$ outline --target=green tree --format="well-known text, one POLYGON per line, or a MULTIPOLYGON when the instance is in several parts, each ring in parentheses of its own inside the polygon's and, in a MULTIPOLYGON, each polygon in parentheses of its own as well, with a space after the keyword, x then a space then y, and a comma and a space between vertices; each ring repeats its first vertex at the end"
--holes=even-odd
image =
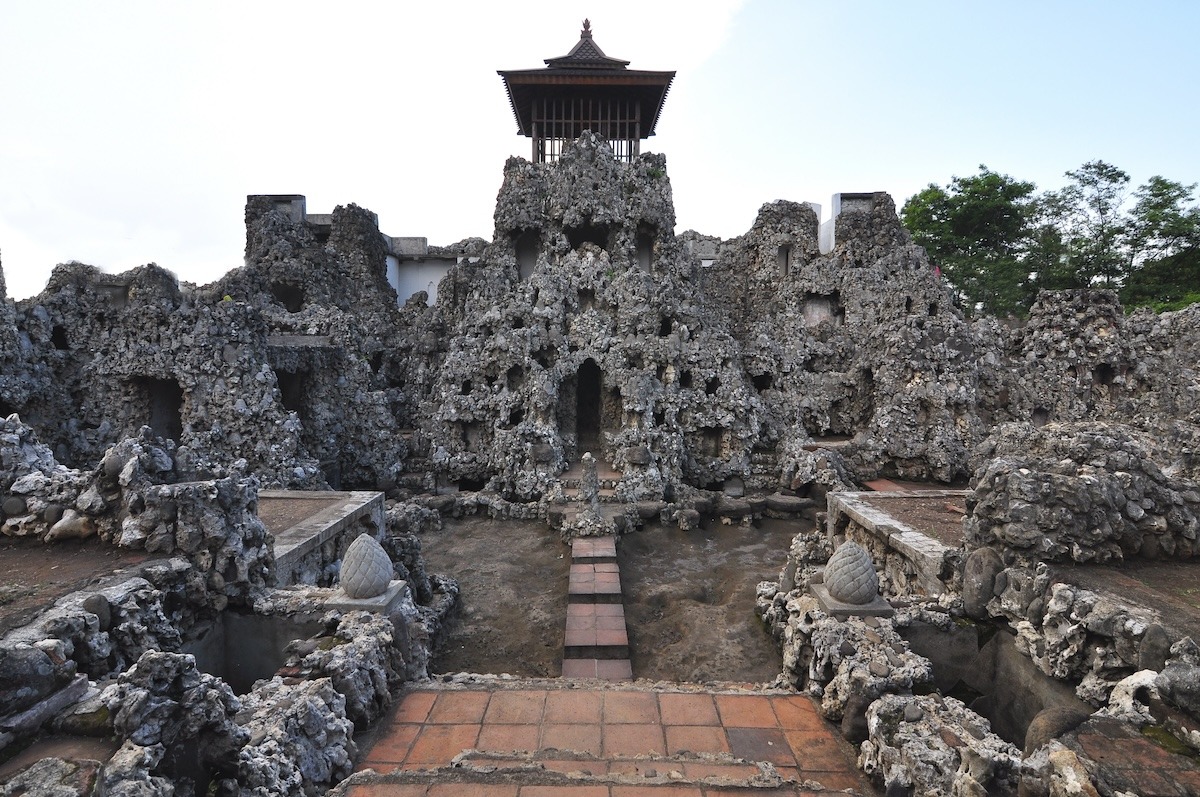
POLYGON ((1040 287, 1077 287, 1096 286, 1118 288, 1132 267, 1128 242, 1128 220, 1123 211, 1129 175, 1117 167, 1096 159, 1066 174, 1073 181, 1059 191, 1046 193, 1040 200, 1042 223, 1054 226, 1065 249, 1058 268, 1043 275, 1047 283, 1040 287))
POLYGON ((992 171, 982 164, 978 175, 955 177, 944 187, 932 184, 906 201, 901 210, 901 219, 917 243, 923 246, 958 295, 961 304, 970 315, 976 312, 999 315, 1021 312, 1028 307, 1032 294, 1024 259, 1028 246, 1035 205, 1030 199, 1037 186, 992 171))
POLYGON ((1132 270, 1121 290, 1122 301, 1127 306, 1150 305, 1158 309, 1175 309, 1200 300, 1200 206, 1186 204, 1194 201, 1195 184, 1187 186, 1155 175, 1134 193, 1136 201, 1130 214, 1128 239, 1133 254, 1132 270))

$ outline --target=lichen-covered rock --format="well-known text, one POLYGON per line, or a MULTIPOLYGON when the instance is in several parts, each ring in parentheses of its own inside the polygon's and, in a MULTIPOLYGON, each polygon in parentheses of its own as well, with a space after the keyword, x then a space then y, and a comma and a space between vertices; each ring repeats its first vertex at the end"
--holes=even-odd
POLYGON ((271 797, 284 794, 322 794, 352 773, 357 748, 353 739, 354 725, 345 715, 345 699, 326 678, 286 686, 280 677, 260 683, 243 701, 243 709, 238 719, 249 734, 249 741, 238 753, 237 776, 242 797, 271 797))
POLYGON ((289 644, 289 666, 298 667, 305 678, 313 680, 328 676, 334 689, 346 699, 345 714, 358 727, 364 727, 380 718, 391 704, 391 689, 403 680, 406 665, 394 643, 395 632, 390 619, 366 612, 351 612, 341 616, 334 615, 327 620, 332 626, 327 634, 314 641, 293 642, 289 644))
POLYGON ((852 541, 846 541, 837 548, 826 564, 824 576, 824 584, 833 598, 844 603, 860 605, 870 602, 879 595, 879 581, 870 555, 863 547, 852 541))
POLYGON ((101 696, 111 714, 114 731, 128 744, 144 750, 179 750, 196 746, 195 762, 178 761, 175 755, 151 757, 148 775, 166 777, 181 785, 191 780, 195 765, 214 779, 233 777, 236 773, 237 752, 248 740, 249 734, 232 719, 242 707, 229 686, 218 678, 198 670, 191 655, 148 651, 101 696))
POLYGON ((911 793, 936 797, 997 796, 1016 795, 1021 773, 1021 751, 991 733, 988 722, 954 698, 937 696, 902 696, 888 694, 873 702, 867 712, 869 738, 861 746, 858 765, 891 793, 911 793))
POLYGON ((1176 453, 1163 447, 1155 436, 1124 426, 1099 421, 1035 426, 1028 424, 1004 424, 974 455, 982 463, 973 478, 964 532, 970 546, 990 545, 1016 552, 1025 558, 1049 561, 1101 562, 1126 558, 1190 558, 1200 531, 1200 483, 1171 473, 1178 472, 1172 460, 1176 453))
POLYGON ((361 534, 351 543, 343 557, 339 584, 350 598, 371 598, 383 594, 386 590, 393 576, 393 564, 380 543, 368 534, 361 534))

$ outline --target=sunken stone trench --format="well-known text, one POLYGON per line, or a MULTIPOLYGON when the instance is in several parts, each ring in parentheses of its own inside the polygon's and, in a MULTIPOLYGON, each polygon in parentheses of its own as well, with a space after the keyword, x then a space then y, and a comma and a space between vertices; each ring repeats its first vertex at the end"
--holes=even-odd
POLYGON ((503 164, 491 235, 442 246, 382 233, 375 213, 352 204, 309 214, 304 195, 247 196, 245 249, 219 281, 196 287, 154 263, 115 275, 78 261, 58 266, 39 295, 14 302, 0 289, 0 794, 436 794, 441 786, 617 795, 632 786, 715 795, 752 787, 792 795, 842 789, 893 794, 1200 794, 1200 604, 1194 590, 1200 535, 1200 304, 1176 312, 1124 311, 1112 290, 1041 292, 1025 321, 964 317, 946 280, 904 230, 886 193, 836 194, 828 220, 807 202, 770 201, 743 235, 727 240, 677 228, 666 157, 643 151, 675 73, 635 70, 602 52, 587 21, 573 50, 536 69, 500 73, 529 155, 503 164))

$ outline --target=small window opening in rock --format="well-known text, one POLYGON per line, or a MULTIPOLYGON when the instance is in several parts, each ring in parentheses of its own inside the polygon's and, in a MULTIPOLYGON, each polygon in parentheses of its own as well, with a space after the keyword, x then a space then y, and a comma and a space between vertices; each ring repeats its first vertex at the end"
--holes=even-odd
POLYGON ((510 428, 518 425, 524 420, 524 409, 518 407, 510 412, 508 418, 508 424, 510 428))
POLYGON ((906 297, 905 302, 905 313, 908 314, 912 313, 913 301, 912 297, 906 297))
POLYGON ((591 243, 602 249, 608 250, 610 229, 605 225, 584 225, 577 227, 569 227, 565 229, 571 249, 577 249, 585 243, 591 243))
POLYGON ((460 491, 467 492, 477 492, 485 489, 487 483, 486 479, 465 477, 458 480, 457 486, 460 491))
POLYGON ((1111 386, 1114 382, 1116 375, 1116 369, 1111 364, 1105 363, 1100 363, 1093 369, 1092 376, 1094 385, 1099 386, 1111 386))
POLYGON ((141 377, 136 380, 137 386, 145 397, 145 424, 149 426, 157 436, 178 442, 182 439, 183 425, 182 419, 183 399, 183 392, 178 382, 170 378, 141 377))
POLYGON ((509 391, 517 391, 523 382, 525 374, 523 366, 517 365, 513 365, 506 371, 506 386, 509 391))
POLYGON ((464 380, 460 386, 460 395, 469 395, 473 389, 473 385, 471 380, 464 380))
POLYGON ((285 410, 295 412, 303 419, 305 415, 305 398, 308 388, 308 373, 301 371, 297 372, 281 370, 277 372, 277 382, 282 404, 285 410))
POLYGON ((752 376, 752 380, 753 384, 757 391, 761 393, 771 388, 773 384, 773 375, 769 373, 752 376))
POLYGON ((580 366, 577 374, 576 389, 576 435, 580 454, 586 451, 598 452, 601 440, 602 408, 601 390, 602 386, 602 376, 600 368, 593 359, 589 358, 580 366))
POLYGON ((596 298, 594 290, 586 288, 578 290, 578 298, 579 310, 583 311, 595 308, 596 298))
POLYGON ((643 272, 647 273, 651 271, 654 238, 653 230, 644 225, 639 230, 636 239, 636 261, 639 269, 643 272))
POLYGON ((690 389, 693 385, 693 374, 691 370, 684 370, 680 376, 680 387, 686 389, 690 389))
POLYGON ((724 488, 724 483, 721 481, 712 481, 705 484, 705 489, 712 492, 722 492, 724 488))
POLYGON ((340 463, 336 460, 326 460, 319 463, 322 475, 325 480, 333 490, 338 490, 342 489, 341 468, 340 463))
POLYGON ((477 452, 482 450, 483 425, 478 422, 466 422, 460 424, 461 437, 465 450, 469 452, 477 452))
POLYGON ((669 317, 663 317, 660 321, 660 326, 658 332, 658 337, 666 337, 670 335, 673 329, 673 320, 669 317))
POLYGON ((544 369, 548 369, 552 366, 554 359, 552 350, 546 349, 540 349, 533 353, 533 359, 538 365, 544 369))
POLYGON ((0 419, 6 419, 16 411, 13 407, 6 402, 0 401, 0 419))
POLYGON ((653 422, 656 427, 661 427, 665 425, 665 411, 661 409, 655 409, 653 413, 653 422))
POLYGON ((721 454, 724 429, 720 427, 710 427, 706 426, 701 428, 701 432, 703 445, 703 453, 707 456, 715 458, 719 458, 721 454))
POLYGON ((789 275, 792 247, 791 245, 782 245, 777 248, 776 259, 777 269, 780 277, 785 277, 789 275))
POLYGON ((518 316, 512 320, 511 328, 515 330, 516 329, 521 329, 525 327, 524 319, 518 316))
POLYGON ((829 294, 807 293, 801 307, 802 318, 806 327, 814 327, 828 321, 836 325, 844 323, 845 317, 845 312, 841 304, 839 292, 835 291, 829 294))
POLYGON ((929 304, 928 311, 928 316, 936 316, 939 311, 939 305, 935 302, 929 304))
POLYGON ((1036 427, 1040 427, 1044 426, 1049 422, 1050 416, 1049 412, 1046 408, 1040 407, 1036 407, 1031 414, 1031 423, 1036 427))
POLYGON ((370 358, 370 367, 373 373, 378 373, 382 367, 383 363, 383 351, 377 351, 372 354, 370 358))
POLYGON ((531 302, 531 306, 537 306, 540 293, 539 289, 534 288, 532 293, 531 302))
MULTIPOLYGON (((535 230, 525 230, 516 235, 514 243, 514 250, 518 266, 519 280, 526 281, 533 275, 537 261, 540 242, 540 234, 535 230)), ((534 300, 536 304, 536 293, 534 300)))
POLYGON ((303 309, 305 297, 303 289, 299 286, 287 283, 273 283, 270 288, 272 299, 275 303, 283 307, 290 313, 297 313, 303 309))
POLYGON ((639 352, 634 352, 628 355, 628 361, 630 369, 641 370, 644 366, 644 360, 642 354, 639 352))
POLYGON ((657 366, 656 372, 656 376, 659 381, 662 382, 664 381, 666 375, 667 367, 661 364, 657 366))
POLYGON ((705 393, 708 395, 714 395, 720 387, 721 383, 718 377, 713 376, 706 381, 705 388, 705 393))
POLYGON ((69 342, 64 328, 60 325, 55 325, 52 330, 51 335, 51 342, 55 349, 60 350, 70 350, 69 342))

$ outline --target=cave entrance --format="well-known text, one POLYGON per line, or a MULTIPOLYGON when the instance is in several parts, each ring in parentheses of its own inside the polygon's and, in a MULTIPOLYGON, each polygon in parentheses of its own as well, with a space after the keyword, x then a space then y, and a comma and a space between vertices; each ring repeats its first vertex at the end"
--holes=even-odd
POLYGON ((589 357, 579 368, 576 379, 576 433, 578 444, 578 455, 590 450, 599 457, 601 442, 602 401, 601 396, 602 376, 599 366, 589 357))
POLYGON ((159 438, 174 440, 177 444, 181 441, 183 433, 183 424, 182 415, 184 400, 182 388, 175 379, 167 378, 139 377, 134 380, 135 389, 140 396, 142 407, 140 424, 148 425, 159 438))

